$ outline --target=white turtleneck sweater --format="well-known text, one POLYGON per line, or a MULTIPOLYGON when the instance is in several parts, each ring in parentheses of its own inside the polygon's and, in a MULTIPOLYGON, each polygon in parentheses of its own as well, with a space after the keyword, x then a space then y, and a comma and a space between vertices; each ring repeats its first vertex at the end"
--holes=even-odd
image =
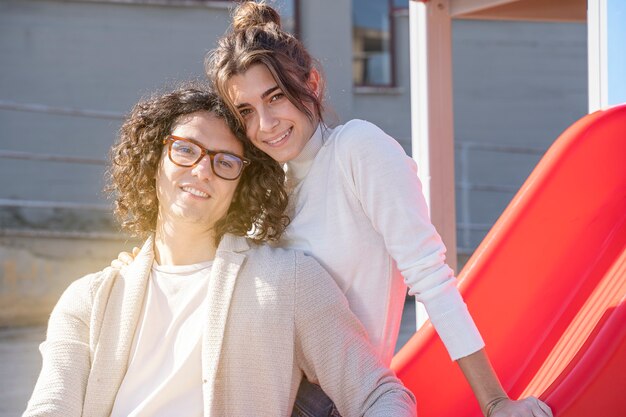
POLYGON ((329 271, 346 295, 352 310, 362 322, 385 365, 390 363, 397 339, 407 284, 410 293, 425 305, 430 319, 454 361, 482 348, 484 343, 457 289, 453 272, 445 263, 445 247, 430 220, 418 177, 416 165, 397 142, 376 126, 366 121, 353 120, 335 128, 320 126, 297 158, 287 164, 288 185, 292 188, 291 222, 281 243, 285 247, 299 249, 313 256, 329 271))

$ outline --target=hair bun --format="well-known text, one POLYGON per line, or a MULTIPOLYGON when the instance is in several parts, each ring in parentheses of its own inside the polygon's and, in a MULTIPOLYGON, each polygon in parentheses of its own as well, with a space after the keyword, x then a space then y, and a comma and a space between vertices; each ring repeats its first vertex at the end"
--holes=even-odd
POLYGON ((268 25, 266 24, 274 23, 279 29, 281 22, 280 16, 277 11, 263 2, 258 3, 254 1, 245 1, 236 7, 233 13, 233 26, 234 30, 244 30, 250 27, 268 25))

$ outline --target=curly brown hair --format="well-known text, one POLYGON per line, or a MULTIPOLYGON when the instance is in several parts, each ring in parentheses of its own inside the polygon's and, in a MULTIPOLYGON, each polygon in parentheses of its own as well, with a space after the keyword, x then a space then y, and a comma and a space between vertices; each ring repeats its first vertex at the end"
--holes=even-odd
POLYGON ((291 34, 281 29, 280 16, 272 7, 263 2, 243 1, 233 11, 232 30, 220 39, 217 47, 205 57, 205 72, 226 104, 235 115, 240 125, 245 125, 243 120, 228 94, 227 83, 233 76, 244 73, 255 64, 264 64, 272 75, 279 87, 293 105, 312 121, 322 121, 324 108, 321 99, 323 95, 323 85, 321 85, 319 95, 308 87, 307 83, 312 70, 320 71, 315 61, 300 41, 291 34))
POLYGON ((245 137, 236 120, 215 93, 207 85, 186 84, 166 94, 157 94, 136 104, 120 129, 118 142, 111 148, 108 191, 114 195, 115 201, 114 212, 123 228, 135 236, 142 238, 155 231, 158 209, 155 176, 162 153, 164 139, 171 133, 182 116, 201 111, 211 112, 225 121, 231 130, 244 146, 244 156, 252 162, 244 170, 227 214, 214 225, 216 245, 225 233, 247 236, 258 241, 278 240, 289 222, 285 212, 287 205, 287 194, 284 187, 285 174, 280 165, 263 152, 253 147, 245 137))

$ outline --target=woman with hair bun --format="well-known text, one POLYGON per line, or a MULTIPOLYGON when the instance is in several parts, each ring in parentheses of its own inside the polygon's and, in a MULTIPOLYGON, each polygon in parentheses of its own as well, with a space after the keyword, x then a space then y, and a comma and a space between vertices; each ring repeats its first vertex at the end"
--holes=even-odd
MULTIPOLYGON (((507 396, 492 368, 484 349, 484 343, 457 288, 453 271, 445 263, 445 247, 430 220, 418 177, 416 165, 395 140, 367 121, 353 120, 335 127, 328 126, 323 119, 323 79, 313 59, 300 41, 280 28, 280 15, 268 4, 249 1, 238 5, 234 11, 232 27, 206 59, 206 72, 218 91, 244 128, 251 143, 285 166, 291 202, 291 221, 281 242, 281 246, 303 250, 316 258, 330 273, 345 293, 352 310, 363 323, 383 362, 390 365, 397 339, 406 290, 425 306, 430 319, 454 361, 458 363, 471 386, 485 417, 552 417, 551 409, 533 396, 516 402, 507 396)), ((299 415, 327 415, 323 409, 316 413, 307 414, 303 409, 319 405, 319 389, 306 381, 301 386, 294 413, 299 415)))
MULTIPOLYGON (((376 126, 364 120, 351 120, 342 125, 331 127, 323 119, 323 103, 324 81, 314 60, 300 41, 280 28, 280 16, 273 8, 262 2, 245 1, 234 9, 231 31, 220 39, 217 48, 207 56, 206 69, 208 76, 254 146, 285 166, 290 203, 290 223, 279 244, 285 248, 299 249, 316 258, 329 272, 347 297, 350 308, 361 321, 382 362, 389 366, 396 345, 406 290, 425 306, 431 321, 445 345, 452 360, 457 362, 471 386, 483 412, 488 417, 552 417, 552 412, 547 405, 534 397, 513 401, 507 396, 491 366, 480 334, 457 288, 454 273, 445 263, 445 247, 430 220, 414 162, 396 141, 376 126)), ((293 416, 318 416, 337 415, 333 403, 312 380, 301 383, 293 416)), ((122 252, 118 265, 133 259, 122 252)))

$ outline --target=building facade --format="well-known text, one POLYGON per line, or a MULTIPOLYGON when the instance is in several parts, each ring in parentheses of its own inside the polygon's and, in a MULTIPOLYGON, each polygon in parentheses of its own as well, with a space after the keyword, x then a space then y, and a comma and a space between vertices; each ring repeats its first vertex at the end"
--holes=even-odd
MULTIPOLYGON (((106 266, 118 252, 137 243, 120 234, 111 216, 111 202, 102 190, 105 182, 107 155, 123 117, 141 97, 184 79, 203 78, 203 58, 228 27, 231 1, 151 0, 0 0, 0 245, 0 326, 41 322, 70 280, 106 266)), ((560 132, 587 112, 586 29, 584 23, 540 23, 461 20, 453 22, 453 55, 457 231, 458 251, 464 257, 472 252, 543 154, 560 132)), ((278 0, 274 3, 285 13, 284 25, 297 34, 319 61, 326 79, 327 120, 338 123, 353 118, 369 119, 399 141, 410 153, 410 99, 407 1, 343 0, 278 0)))

